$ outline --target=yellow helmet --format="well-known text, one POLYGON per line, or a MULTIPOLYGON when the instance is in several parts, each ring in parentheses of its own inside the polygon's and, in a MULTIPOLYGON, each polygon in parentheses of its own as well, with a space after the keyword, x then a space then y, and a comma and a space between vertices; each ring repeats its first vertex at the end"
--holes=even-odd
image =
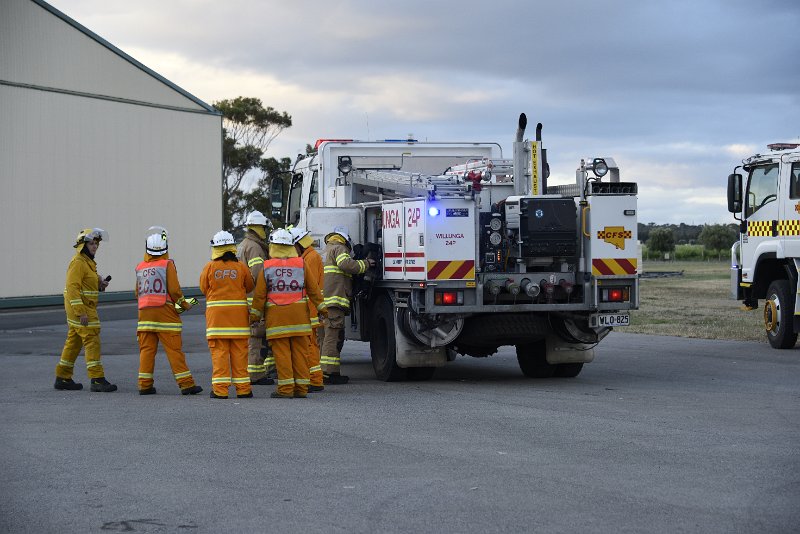
POLYGON ((76 248, 80 247, 84 243, 97 240, 98 241, 108 241, 109 239, 108 233, 104 230, 99 228, 85 228, 80 231, 76 237, 76 241, 73 247, 76 248))

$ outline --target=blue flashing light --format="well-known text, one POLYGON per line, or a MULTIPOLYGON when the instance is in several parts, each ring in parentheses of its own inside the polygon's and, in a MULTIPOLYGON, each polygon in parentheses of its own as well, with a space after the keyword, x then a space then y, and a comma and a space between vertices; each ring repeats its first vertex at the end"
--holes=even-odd
POLYGON ((437 207, 433 206, 431 206, 430 208, 429 206, 428 212, 430 216, 434 217, 439 215, 440 211, 437 207))

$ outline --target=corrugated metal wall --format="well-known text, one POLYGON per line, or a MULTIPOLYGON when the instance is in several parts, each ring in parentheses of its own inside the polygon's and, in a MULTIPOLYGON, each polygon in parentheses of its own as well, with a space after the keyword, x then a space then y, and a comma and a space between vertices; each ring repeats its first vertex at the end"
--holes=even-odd
MULTIPOLYGON (((170 230, 170 255, 176 262, 182 286, 196 286, 201 268, 208 260, 210 238, 221 226, 221 116, 196 110, 203 107, 129 63, 123 91, 105 96, 160 101, 184 107, 187 111, 135 104, 11 85, 3 82, 31 83, 17 70, 11 73, 8 65, 39 61, 28 49, 7 48, 5 35, 0 40, 0 214, 4 258, 0 283, 0 298, 61 294, 67 265, 75 250, 71 247, 80 228, 98 226, 110 232, 110 242, 102 244, 97 257, 100 272, 114 276, 109 291, 128 291, 134 288, 133 269, 144 253, 144 233, 149 225, 163 225, 170 230)), ((108 73, 115 75, 119 56, 90 39, 94 53, 63 58, 73 63, 92 62, 92 72, 82 72, 82 91, 106 90, 108 73)), ((29 0, 1 0, 0 18, 24 5, 40 12, 34 17, 23 16, 10 25, 50 26, 53 21, 86 39, 84 35, 29 0)), ((36 84, 59 89, 71 84, 64 71, 42 66, 22 70, 36 74, 36 84)), ((68 31, 42 45, 60 51, 73 45, 68 31)), ((10 23, 0 21, 0 36, 10 23)))

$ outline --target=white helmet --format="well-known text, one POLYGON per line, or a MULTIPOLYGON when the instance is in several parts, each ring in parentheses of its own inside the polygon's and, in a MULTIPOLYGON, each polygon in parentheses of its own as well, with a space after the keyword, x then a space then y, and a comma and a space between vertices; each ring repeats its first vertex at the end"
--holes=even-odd
POLYGON ((348 245, 352 248, 352 242, 351 242, 347 227, 343 226, 336 226, 333 231, 325 236, 325 241, 327 244, 328 238, 334 234, 337 234, 344 238, 348 245))
POLYGON ((259 211, 252 211, 247 217, 245 223, 246 225, 250 225, 269 226, 271 229, 272 225, 271 222, 259 211))
POLYGON ((146 239, 146 252, 151 255, 155 256, 159 256, 167 253, 168 249, 167 233, 166 229, 159 227, 151 227, 147 232, 154 232, 149 234, 146 239), (161 229, 160 233, 156 232, 157 229, 161 229))
POLYGON ((108 232, 99 228, 85 228, 79 232, 76 238, 76 242, 74 248, 80 247, 83 243, 93 241, 108 241, 109 239, 108 232))
POLYGON ((214 247, 227 245, 231 245, 235 244, 234 238, 229 232, 225 231, 218 231, 213 237, 211 241, 211 246, 214 247))
POLYGON ((269 238, 269 242, 273 244, 286 245, 293 245, 294 241, 291 233, 284 229, 280 228, 275 230, 270 234, 269 238))
POLYGON ((298 227, 294 227, 289 230, 291 235, 293 239, 293 244, 296 244, 305 237, 310 234, 310 231, 306 229, 298 227))

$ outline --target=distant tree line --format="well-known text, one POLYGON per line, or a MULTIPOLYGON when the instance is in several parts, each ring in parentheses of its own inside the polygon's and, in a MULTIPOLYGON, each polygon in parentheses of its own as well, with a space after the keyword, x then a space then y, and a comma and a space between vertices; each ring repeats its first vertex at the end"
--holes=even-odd
POLYGON ((739 228, 737 224, 690 225, 683 223, 658 225, 654 223, 638 223, 638 234, 640 241, 646 245, 649 251, 660 255, 674 252, 676 245, 702 245, 709 254, 721 255, 728 250, 738 238, 739 228))

